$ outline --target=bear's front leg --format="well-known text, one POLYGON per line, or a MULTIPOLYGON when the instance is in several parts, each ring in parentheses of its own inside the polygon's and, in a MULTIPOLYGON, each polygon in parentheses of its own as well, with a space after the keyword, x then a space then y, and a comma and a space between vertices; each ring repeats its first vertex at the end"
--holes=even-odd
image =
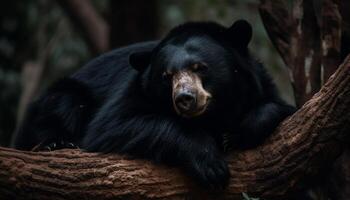
POLYGON ((91 128, 83 142, 83 148, 89 151, 106 152, 112 152, 126 154, 141 158, 150 159, 154 161, 178 167, 184 170, 188 175, 193 177, 201 185, 208 188, 222 188, 227 185, 230 176, 228 168, 226 163, 219 151, 215 140, 208 134, 190 127, 186 127, 176 120, 154 115, 135 116, 129 118, 123 117, 122 119, 114 116, 116 112, 110 112, 102 117, 96 118, 97 120, 92 122, 91 128))
POLYGON ((156 160, 164 163, 173 164, 183 169, 187 175, 192 177, 203 187, 213 189, 221 189, 226 187, 229 181, 230 175, 228 166, 222 154, 219 150, 216 142, 213 137, 208 134, 201 131, 197 131, 193 129, 189 131, 189 128, 180 129, 178 125, 175 129, 173 125, 173 129, 169 132, 163 132, 162 136, 155 147, 161 147, 159 148, 153 148, 152 154, 156 156, 156 160))
POLYGON ((199 144, 183 147, 185 156, 187 159, 188 165, 185 166, 185 169, 188 174, 192 176, 198 181, 200 185, 206 188, 224 188, 228 185, 230 175, 227 163, 224 159, 222 154, 219 153, 216 145, 212 138, 208 137, 209 138, 202 138, 199 140, 193 140, 199 144))
POLYGON ((238 137, 232 142, 237 143, 235 146, 241 148, 251 148, 255 147, 263 142, 274 130, 279 124, 282 121, 287 117, 295 112, 296 109, 292 106, 283 103, 269 102, 258 106, 254 108, 248 113, 247 113, 243 119, 240 123, 238 133, 238 137))

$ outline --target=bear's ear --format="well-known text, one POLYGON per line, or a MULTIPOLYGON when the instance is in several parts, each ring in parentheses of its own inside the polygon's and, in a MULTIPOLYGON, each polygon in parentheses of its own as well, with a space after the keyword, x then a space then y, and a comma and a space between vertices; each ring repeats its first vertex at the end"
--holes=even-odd
POLYGON ((248 45, 252 37, 252 28, 250 24, 250 23, 245 20, 238 20, 230 27, 229 27, 227 32, 230 39, 235 47, 242 48, 246 48, 248 45))
POLYGON ((132 53, 129 57, 129 64, 135 69, 140 72, 145 70, 150 63, 151 57, 151 51, 143 51, 141 52, 136 52, 132 53))

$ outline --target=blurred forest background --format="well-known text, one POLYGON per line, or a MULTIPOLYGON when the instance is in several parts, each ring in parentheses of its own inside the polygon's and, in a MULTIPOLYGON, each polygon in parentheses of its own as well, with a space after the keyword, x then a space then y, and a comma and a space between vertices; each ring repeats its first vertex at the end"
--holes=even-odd
POLYGON ((244 1, 234 0, 130 0, 59 0, 55 1, 43 0, 18 0, 14 1, 2 1, 0 8, 0 146, 8 146, 12 135, 16 128, 16 124, 20 121, 28 104, 40 94, 51 83, 61 77, 68 75, 81 67, 91 59, 106 51, 122 46, 141 41, 159 39, 171 28, 186 21, 215 21, 229 27, 236 19, 245 19, 252 23, 254 30, 253 42, 249 45, 253 54, 263 62, 272 74, 284 99, 293 104, 294 99, 286 69, 280 57, 269 40, 259 15, 258 8, 258 0, 248 0, 244 1))

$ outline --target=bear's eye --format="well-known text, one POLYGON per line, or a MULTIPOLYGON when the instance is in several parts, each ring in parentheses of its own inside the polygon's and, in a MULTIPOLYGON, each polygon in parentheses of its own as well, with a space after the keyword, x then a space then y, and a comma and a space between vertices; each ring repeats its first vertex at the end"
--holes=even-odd
POLYGON ((208 70, 208 68, 207 64, 203 63, 197 63, 192 66, 192 70, 195 72, 204 72, 208 70))
POLYGON ((165 80, 167 80, 171 78, 172 77, 172 73, 167 71, 166 71, 162 73, 162 78, 165 80))

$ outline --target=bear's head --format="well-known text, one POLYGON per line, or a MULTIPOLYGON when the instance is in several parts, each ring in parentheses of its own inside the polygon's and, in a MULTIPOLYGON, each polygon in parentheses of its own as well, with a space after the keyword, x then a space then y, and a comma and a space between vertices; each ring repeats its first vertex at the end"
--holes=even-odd
POLYGON ((186 118, 192 118, 205 115, 215 111, 228 109, 232 106, 239 106, 238 101, 244 101, 244 94, 254 78, 253 75, 247 66, 249 61, 245 58, 250 56, 247 48, 252 36, 252 29, 249 23, 243 20, 238 20, 231 27, 227 28, 215 23, 209 22, 201 22, 187 23, 179 26, 170 31, 166 37, 152 51, 142 52, 136 52, 130 55, 129 61, 131 66, 137 70, 141 75, 141 79, 144 90, 154 102, 160 105, 164 105, 174 111, 179 115, 186 118))

